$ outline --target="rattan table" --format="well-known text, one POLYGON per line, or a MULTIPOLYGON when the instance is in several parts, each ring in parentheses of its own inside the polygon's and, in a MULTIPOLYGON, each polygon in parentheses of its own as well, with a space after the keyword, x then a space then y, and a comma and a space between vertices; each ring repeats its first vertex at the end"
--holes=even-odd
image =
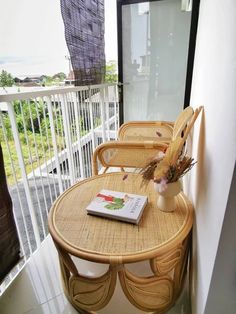
POLYGON ((50 212, 49 219, 49 230, 58 251, 64 289, 65 294, 73 306, 82 313, 92 313, 101 309, 109 302, 114 292, 118 275, 123 292, 131 303, 138 308, 147 312, 163 313, 173 305, 181 292, 186 272, 189 243, 193 219, 193 212, 191 204, 182 192, 177 197, 177 209, 171 213, 161 212, 156 205, 157 195, 151 182, 145 187, 141 187, 141 178, 139 174, 130 174, 125 181, 122 173, 109 173, 87 179, 74 185, 63 193, 55 202, 50 212), (107 189, 126 192, 135 194, 148 195, 148 202, 138 226, 123 222, 87 215, 85 208, 101 189, 107 189), (109 265, 107 272, 101 276, 94 278, 81 275, 72 260, 71 255, 93 262, 104 263, 109 265), (126 264, 149 260, 152 276, 145 277, 136 275, 126 268, 126 264))

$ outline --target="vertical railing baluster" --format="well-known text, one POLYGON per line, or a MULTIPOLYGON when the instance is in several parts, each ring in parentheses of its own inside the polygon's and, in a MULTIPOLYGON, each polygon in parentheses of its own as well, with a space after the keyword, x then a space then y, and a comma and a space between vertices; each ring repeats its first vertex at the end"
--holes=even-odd
POLYGON ((83 164, 82 155, 81 138, 80 132, 79 119, 79 102, 76 96, 78 95, 74 94, 73 95, 73 100, 75 116, 76 131, 76 135, 77 139, 76 140, 78 147, 78 152, 79 150, 78 156, 79 156, 80 174, 81 178, 84 179, 84 173, 83 164))
POLYGON ((46 99, 48 109, 50 126, 51 131, 52 141, 54 153, 55 162, 57 171, 57 175, 59 187, 60 195, 63 191, 62 180, 61 175, 59 158, 58 157, 59 155, 57 147, 57 142, 55 130, 54 123, 53 113, 51 100, 49 97, 45 97, 45 101, 46 99))
POLYGON ((75 183, 75 171, 73 161, 73 155, 72 144, 71 146, 72 140, 70 130, 69 120, 68 113, 68 107, 66 104, 66 98, 64 94, 62 94, 61 97, 62 115, 63 120, 64 124, 65 137, 66 145, 67 156, 69 165, 69 176, 71 184, 71 185, 75 183))
POLYGON ((18 132, 17 127, 14 110, 13 108, 13 104, 8 102, 7 104, 8 106, 8 111, 12 129, 13 136, 15 143, 17 154, 22 175, 22 179, 26 195, 28 205, 34 234, 35 239, 37 247, 41 246, 40 245, 40 235, 37 222, 36 213, 35 215, 32 199, 26 171, 25 166, 20 140, 18 132))
MULTIPOLYGON (((51 163, 50 165, 52 165, 52 161, 53 157, 52 155, 50 142, 49 139, 50 139, 49 135, 49 131, 47 126, 45 122, 45 124, 46 141, 47 145, 49 154, 49 156, 51 163)), ((54 192, 55 198, 58 196, 57 190, 55 182, 55 177, 54 172, 52 166, 51 169, 51 174, 53 181, 54 192)), ((47 121, 46 108, 47 110, 47 102, 43 99, 45 106, 43 106, 43 113, 44 121, 47 121)), ((48 161, 47 162, 48 164, 48 161)))
POLYGON ((120 126, 120 121, 119 106, 119 92, 118 85, 115 85, 115 95, 116 105, 117 111, 117 115, 116 120, 117 118, 117 125, 116 136, 118 139, 118 130, 120 126))
MULTIPOLYGON (((29 102, 28 106, 29 106, 30 119, 31 123, 32 131, 34 142, 34 146, 36 155, 37 163, 39 171, 41 184, 43 193, 43 197, 45 209, 47 212, 48 214, 48 210, 46 201, 46 197, 44 185, 43 180, 41 168, 39 156, 38 147, 36 140, 35 131, 35 129, 32 114, 31 106, 29 102)), ((36 100, 34 100, 34 105, 36 109, 36 100)))
MULTIPOLYGON (((49 194, 51 203, 52 205, 53 200, 51 188, 51 186, 49 178, 49 174, 48 163, 46 158, 46 154, 44 144, 42 128, 41 123, 39 111, 38 105, 39 107, 39 105, 36 99, 35 100, 36 112, 38 124, 40 137, 40 141, 41 147, 43 154, 43 160, 46 167, 46 174, 49 190, 49 194)), ((44 102, 43 105, 44 107, 44 102)), ((43 103, 43 100, 42 101, 43 103)))
POLYGON ((106 131, 105 114, 105 102, 104 100, 105 90, 104 88, 100 88, 100 102, 101 118, 102 130, 102 134, 103 144, 106 140, 106 131))
MULTIPOLYGON (((84 110, 83 111, 83 118, 84 124, 85 134, 84 138, 86 139, 89 135, 90 130, 89 125, 88 115, 87 110, 87 100, 88 90, 85 90, 82 95, 82 105, 84 110)), ((89 175, 88 168, 89 170, 89 161, 88 148, 88 144, 86 140, 85 142, 85 149, 84 147, 85 153, 85 162, 86 170, 85 168, 86 177, 90 176, 89 175)))
MULTIPOLYGON (((43 219, 41 203, 40 202, 38 190, 38 187, 36 183, 36 177, 33 162, 32 154, 28 136, 27 131, 25 117, 25 112, 24 112, 22 103, 20 100, 20 107, 22 118, 24 131, 25 137, 28 153, 29 158, 31 166, 33 176, 33 180, 35 189, 36 199, 37 199, 39 216, 41 221, 44 238, 46 237, 46 232, 43 219)), ((31 101, 27 100, 27 104, 29 108, 29 113, 30 111, 30 102, 31 101)), ((30 116, 31 118, 31 128, 32 126, 32 116, 30 116)))
POLYGON ((92 148, 94 152, 95 149, 95 142, 94 127, 93 109, 92 105, 92 101, 91 88, 89 87, 89 111, 90 117, 91 129, 90 133, 91 131, 92 144, 92 148))
POLYGON ((79 162, 77 148, 77 144, 76 137, 77 139, 76 126, 75 116, 74 105, 76 100, 74 96, 74 93, 70 92, 68 95, 70 100, 69 104, 69 114, 71 130, 71 135, 72 141, 71 145, 72 145, 73 156, 73 160, 75 172, 75 179, 77 182, 79 169, 79 162))
POLYGON ((114 85, 112 89, 113 91, 114 102, 113 100, 114 107, 114 111, 115 125, 115 139, 117 139, 118 123, 117 117, 118 117, 117 105, 116 90, 116 85, 114 85))
POLYGON ((106 130, 107 140, 110 141, 110 124, 109 109, 109 99, 108 86, 105 86, 105 104, 106 118, 106 122, 105 122, 107 127, 106 130))
MULTIPOLYGON (((58 104, 59 117, 60 127, 58 133, 59 137, 61 137, 62 145, 62 147, 61 152, 63 152, 63 154, 61 153, 61 155, 62 171, 64 184, 65 189, 69 187, 68 181, 68 177, 66 171, 66 161, 65 161, 63 156, 65 155, 65 151, 66 147, 65 141, 64 126, 62 116, 62 109, 61 98, 59 94, 57 94, 58 104), (64 168, 63 163, 63 161, 65 166, 64 168)), ((54 106, 55 108, 55 105, 54 106)))

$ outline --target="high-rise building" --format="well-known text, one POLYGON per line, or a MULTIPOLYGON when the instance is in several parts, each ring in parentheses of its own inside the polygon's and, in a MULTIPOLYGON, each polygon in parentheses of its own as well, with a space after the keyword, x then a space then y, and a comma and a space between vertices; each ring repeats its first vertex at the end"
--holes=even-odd
POLYGON ((104 0, 61 0, 61 10, 65 28, 65 35, 66 41, 70 55, 71 62, 74 73, 75 81, 75 85, 86 85, 102 83, 104 81, 105 71, 105 52, 104 29, 104 0))

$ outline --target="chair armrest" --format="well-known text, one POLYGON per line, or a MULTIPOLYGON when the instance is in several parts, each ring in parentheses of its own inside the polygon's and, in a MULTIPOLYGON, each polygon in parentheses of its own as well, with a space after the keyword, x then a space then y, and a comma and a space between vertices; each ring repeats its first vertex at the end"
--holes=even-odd
POLYGON ((96 149, 93 154, 93 158, 92 162, 93 166, 93 174, 96 175, 98 174, 98 160, 105 169, 107 169, 110 167, 116 167, 125 168, 123 167, 132 168, 141 168, 145 166, 148 162, 157 156, 158 152, 165 152, 168 146, 167 144, 163 143, 158 143, 154 141, 138 141, 134 142, 126 141, 111 141, 99 145, 96 149))
POLYGON ((124 141, 141 141, 146 140, 161 141, 159 140, 166 141, 164 140, 170 141, 172 137, 174 124, 173 122, 163 121, 132 121, 124 124, 119 128, 118 135, 119 140, 124 141))

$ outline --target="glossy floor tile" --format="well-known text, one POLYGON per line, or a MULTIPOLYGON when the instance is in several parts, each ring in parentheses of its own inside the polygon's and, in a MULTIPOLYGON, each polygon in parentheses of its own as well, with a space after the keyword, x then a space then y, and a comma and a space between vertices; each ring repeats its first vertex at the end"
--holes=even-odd
MULTIPOLYGON (((60 280, 60 275, 58 259, 56 249, 49 235, 42 244, 41 248, 35 252, 19 275, 0 298, 0 314, 22 314, 26 313, 35 314, 74 314, 78 313, 69 303, 63 293, 62 286, 60 280)), ((117 281, 117 286, 114 294, 109 304, 102 310, 98 313, 105 314, 138 314, 144 312, 137 309, 127 301, 117 281)), ((88 275, 97 275, 102 273, 106 270, 107 266, 76 259, 76 263, 79 268, 81 273, 88 275)), ((190 314, 189 305, 187 301, 187 294, 185 290, 175 306, 167 313, 172 314, 190 314)), ((128 266, 130 270, 145 275, 149 274, 148 267, 143 263, 128 266)))

